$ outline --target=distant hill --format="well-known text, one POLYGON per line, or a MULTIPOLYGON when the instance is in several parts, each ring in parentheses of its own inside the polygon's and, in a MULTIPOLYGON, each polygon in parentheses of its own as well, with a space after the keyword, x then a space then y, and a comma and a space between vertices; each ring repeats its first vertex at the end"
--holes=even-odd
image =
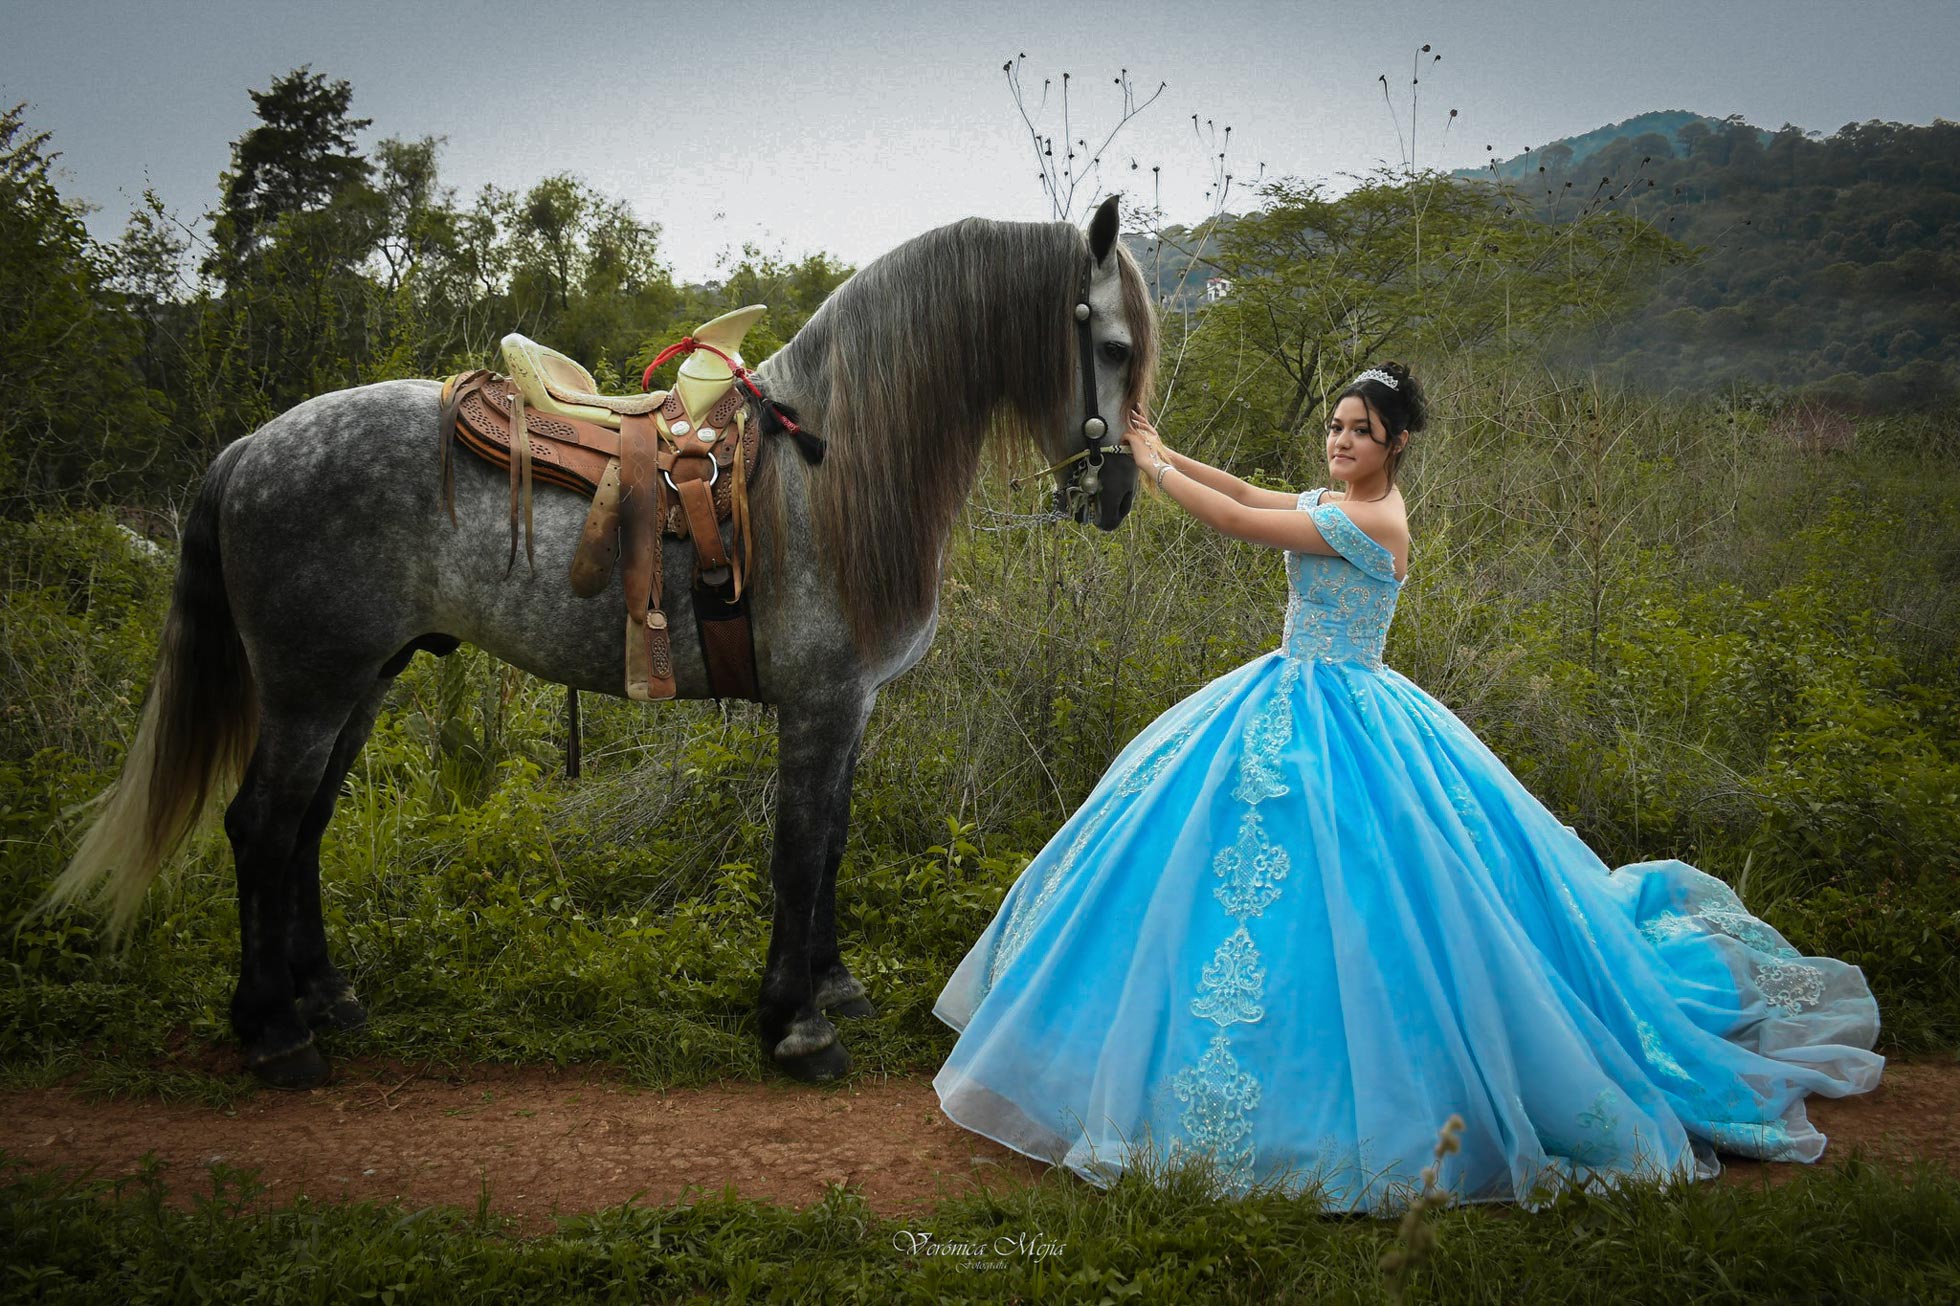
POLYGON ((1156 302, 1166 311, 1183 313, 1196 310, 1205 302, 1207 283, 1216 273, 1200 259, 1218 253, 1220 234, 1236 220, 1229 213, 1190 229, 1176 224, 1163 228, 1160 234, 1126 233, 1121 237, 1152 285, 1156 302))
MULTIPOLYGON (((1554 170, 1580 166, 1618 141, 1639 142, 1641 137, 1656 136, 1667 146, 1663 151, 1658 144, 1642 151, 1647 153, 1684 154, 1695 133, 1687 130, 1691 123, 1710 133, 1724 130, 1735 120, 1722 120, 1684 110, 1662 110, 1641 114, 1621 122, 1557 140, 1507 159, 1492 161, 1480 167, 1457 169, 1452 175, 1468 178, 1495 178, 1502 181, 1523 181, 1536 174, 1541 167, 1554 170)), ((1771 133, 1758 131, 1763 144, 1767 144, 1771 133)))
POLYGON ((1664 385, 1691 388, 1762 386, 1791 388, 1868 410, 1942 402, 1960 392, 1960 123, 1938 120, 1927 126, 1877 122, 1853 124, 1820 139, 1791 126, 1769 133, 1735 118, 1714 125, 1694 116, 1680 123, 1671 142, 1625 128, 1666 115, 1647 115, 1574 141, 1602 140, 1589 155, 1537 149, 1527 178, 1508 185, 1520 201, 1551 221, 1582 221, 1589 211, 1618 210, 1634 214, 1696 250, 1699 257, 1658 279, 1644 307, 1597 338, 1569 342, 1574 356, 1664 385))
MULTIPOLYGON (((1786 390, 1869 412, 1960 400, 1960 123, 1856 123, 1823 138, 1789 125, 1772 133, 1736 117, 1722 119, 1667 109, 1555 141, 1488 168, 1454 173, 1462 186, 1499 186, 1521 210, 1553 224, 1582 223, 1591 215, 1614 210, 1639 219, 1686 246, 1693 256, 1656 274, 1643 302, 1600 330, 1571 333, 1553 351, 1560 358, 1666 388, 1786 390)), ((1203 312, 1213 268, 1205 261, 1238 218, 1229 214, 1197 226, 1126 238, 1166 312, 1187 319, 1203 312)))

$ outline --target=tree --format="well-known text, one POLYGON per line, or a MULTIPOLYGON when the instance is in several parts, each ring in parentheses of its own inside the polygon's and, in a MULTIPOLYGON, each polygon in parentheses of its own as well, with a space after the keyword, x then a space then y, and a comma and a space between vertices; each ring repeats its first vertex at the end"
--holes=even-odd
POLYGON ((192 365, 217 402, 201 406, 200 421, 205 443, 221 443, 310 395, 366 380, 371 361, 391 354, 385 295, 364 272, 390 229, 386 199, 369 184, 373 166, 354 152, 354 135, 370 122, 348 116, 353 91, 345 81, 329 81, 304 66, 276 79, 267 92, 250 92, 260 123, 232 143, 232 167, 220 177, 223 204, 212 217, 213 251, 202 267, 224 290, 202 315, 204 349, 192 365))
POLYGON ((604 385, 625 385, 629 379, 628 360, 637 353, 648 334, 669 321, 682 300, 667 267, 659 261, 659 225, 641 220, 624 202, 609 198, 575 176, 560 174, 545 178, 521 195, 486 192, 471 240, 487 255, 490 247, 482 244, 492 223, 503 230, 508 274, 505 329, 520 329, 585 362, 604 385))
POLYGON ((224 197, 221 209, 213 216, 216 253, 205 269, 229 282, 244 261, 261 248, 280 217, 322 209, 372 173, 371 164, 354 152, 354 134, 371 125, 371 120, 349 118, 352 89, 344 79, 330 82, 304 65, 273 81, 269 91, 249 91, 260 123, 232 144, 232 168, 220 179, 224 197))
POLYGON ((584 183, 566 173, 542 179, 524 195, 517 208, 517 232, 533 241, 521 269, 540 287, 546 309, 554 303, 560 314, 569 308, 572 285, 580 262, 580 244, 592 213, 602 199, 584 183))
POLYGON ((82 500, 121 493, 133 485, 156 452, 161 421, 152 395, 129 365, 141 346, 136 322, 118 312, 117 297, 107 284, 111 269, 85 231, 82 206, 61 198, 50 177, 49 134, 28 131, 22 104, 0 114, 0 292, 0 432, 0 500, 12 512, 54 499, 82 500))
POLYGON ((453 192, 445 191, 438 181, 437 154, 442 138, 426 137, 409 142, 391 137, 378 142, 375 152, 379 165, 379 180, 373 191, 379 215, 377 249, 389 292, 393 293, 433 251, 454 249, 456 241, 456 216, 453 209, 453 192))
POLYGON ((771 311, 752 332, 749 353, 759 360, 794 336, 840 284, 852 275, 854 268, 825 253, 810 254, 798 261, 764 254, 754 243, 743 246, 743 259, 729 272, 723 297, 729 309, 750 303, 766 303, 771 311))
POLYGON ((1282 179, 1259 189, 1266 206, 1225 226, 1214 267, 1231 281, 1231 295, 1204 315, 1201 333, 1238 364, 1248 352, 1280 383, 1271 420, 1277 448, 1297 447, 1297 435, 1356 368, 1387 353, 1434 354, 1474 349, 1501 337, 1520 344, 1595 318, 1623 300, 1632 284, 1670 253, 1670 244, 1647 225, 1620 214, 1593 211, 1571 222, 1541 222, 1498 191, 1441 176, 1383 171, 1344 196, 1333 197, 1317 184, 1282 179))

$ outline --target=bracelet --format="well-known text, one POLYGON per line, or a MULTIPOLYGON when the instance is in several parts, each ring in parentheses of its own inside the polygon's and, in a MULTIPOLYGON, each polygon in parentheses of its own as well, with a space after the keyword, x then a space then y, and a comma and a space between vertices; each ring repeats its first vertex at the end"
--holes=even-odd
POLYGON ((1156 485, 1161 490, 1164 478, 1168 471, 1176 469, 1168 461, 1160 460, 1156 464, 1156 485))

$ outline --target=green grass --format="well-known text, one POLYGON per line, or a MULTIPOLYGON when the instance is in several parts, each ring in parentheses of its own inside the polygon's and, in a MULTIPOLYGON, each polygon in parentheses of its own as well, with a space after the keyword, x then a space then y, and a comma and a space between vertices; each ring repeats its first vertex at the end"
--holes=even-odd
MULTIPOLYGON (((1379 1261, 1398 1244, 1395 1222, 1322 1215, 1311 1202, 1269 1194, 1228 1201, 1210 1196, 1198 1171, 1121 1182, 1105 1194, 1055 1174, 1024 1190, 949 1200, 917 1218, 881 1219, 854 1193, 837 1188, 803 1211, 711 1195, 686 1206, 624 1206, 560 1221, 552 1233, 522 1238, 491 1216, 488 1192, 473 1212, 368 1203, 267 1202, 252 1176, 216 1166, 199 1183, 175 1185, 158 1167, 116 1184, 47 1178, 0 1156, 0 1293, 50 1302, 241 1301, 270 1302, 757 1301, 1376 1302, 1388 1297, 1379 1261)), ((1449 1209, 1433 1220, 1437 1249, 1408 1279, 1407 1300, 1444 1302, 1929 1302, 1960 1297, 1960 1180, 1928 1170, 1892 1175, 1852 1159, 1769 1188, 1705 1184, 1571 1195, 1536 1215, 1507 1207, 1449 1209)))

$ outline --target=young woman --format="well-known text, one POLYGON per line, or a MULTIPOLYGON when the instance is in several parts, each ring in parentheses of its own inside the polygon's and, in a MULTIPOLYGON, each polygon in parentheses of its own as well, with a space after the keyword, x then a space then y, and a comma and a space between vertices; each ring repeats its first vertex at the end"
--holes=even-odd
POLYGON ((941 994, 934 1012, 962 1034, 935 1082, 945 1112, 963 1126, 1103 1184, 1137 1161, 1207 1157, 1229 1189, 1269 1184, 1317 1192, 1332 1210, 1394 1210, 1409 1198, 1449 1116, 1465 1121, 1461 1150, 1445 1161, 1441 1182, 1464 1200, 1545 1201, 1571 1181, 1713 1176, 1716 1150, 1768 1159, 1815 1161, 1826 1141, 1805 1119, 1804 1096, 1860 1093, 1878 1082, 1877 1007, 1857 967, 1800 955, 1717 879, 1673 859, 1609 869, 1446 708, 1380 660, 1406 571, 1410 536, 1395 470, 1425 411, 1415 378, 1393 363, 1365 371, 1337 397, 1326 431, 1327 468, 1346 493, 1266 491, 1170 449, 1139 414, 1126 435, 1143 473, 1201 522, 1232 537, 1284 550, 1290 592, 1283 647, 1221 677, 1159 718, 1123 751, 1086 801, 1029 866, 941 994))

